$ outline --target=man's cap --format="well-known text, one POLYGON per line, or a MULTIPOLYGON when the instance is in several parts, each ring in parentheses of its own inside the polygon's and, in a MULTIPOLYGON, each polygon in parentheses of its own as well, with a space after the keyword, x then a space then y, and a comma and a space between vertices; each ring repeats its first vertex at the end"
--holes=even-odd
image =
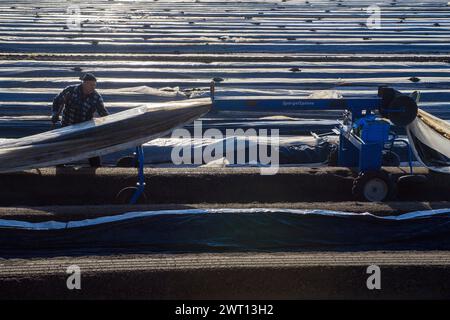
POLYGON ((97 81, 96 77, 91 73, 86 73, 80 77, 80 80, 85 81, 97 81))

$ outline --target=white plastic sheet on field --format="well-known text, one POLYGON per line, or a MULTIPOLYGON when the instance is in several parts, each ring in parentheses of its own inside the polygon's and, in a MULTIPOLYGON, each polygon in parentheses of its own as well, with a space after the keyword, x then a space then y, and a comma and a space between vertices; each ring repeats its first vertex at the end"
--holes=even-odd
POLYGON ((129 212, 112 216, 108 216, 85 220, 62 222, 55 221, 35 222, 31 222, 15 220, 0 219, 0 228, 6 228, 41 231, 48 230, 54 230, 80 228, 104 224, 124 221, 134 219, 162 215, 186 215, 225 214, 240 214, 244 213, 251 214, 285 213, 289 214, 310 215, 316 215, 325 216, 346 218, 366 216, 388 221, 402 221, 414 219, 424 219, 439 215, 446 215, 450 214, 450 208, 431 210, 417 211, 396 216, 377 216, 370 213, 356 213, 326 210, 283 209, 273 208, 255 208, 237 209, 222 208, 218 209, 194 209, 172 210, 145 211, 139 212, 129 212))

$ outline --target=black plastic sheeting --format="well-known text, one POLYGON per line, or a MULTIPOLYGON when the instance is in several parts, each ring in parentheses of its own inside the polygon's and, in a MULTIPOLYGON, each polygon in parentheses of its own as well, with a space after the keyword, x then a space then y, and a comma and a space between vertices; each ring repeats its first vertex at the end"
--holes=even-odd
MULTIPOLYGON (((279 163, 283 165, 290 164, 297 164, 326 163, 331 152, 337 149, 337 144, 326 140, 321 140, 314 144, 308 143, 282 144, 277 147, 279 159, 279 163)), ((172 151, 172 146, 144 145, 145 164, 172 163, 171 153, 172 151)), ((249 140, 241 142, 245 146, 244 150, 239 150, 237 139, 232 142, 223 140, 222 143, 222 149, 224 154, 228 155, 227 148, 233 148, 233 159, 238 159, 238 151, 243 152, 246 162, 249 163, 249 140)), ((119 158, 132 155, 135 149, 130 149, 115 153, 102 157, 103 163, 115 163, 119 158)), ((399 157, 401 162, 405 162, 409 160, 408 155, 408 150, 404 144, 396 144, 392 149, 399 157)), ((190 155, 191 153, 190 163, 196 163, 194 156, 195 152, 194 150, 195 144, 192 143, 190 155)), ((258 144, 259 148, 266 148, 268 154, 270 157, 270 147, 266 144, 258 144)), ((202 150, 202 155, 207 144, 201 146, 202 150)), ((258 152, 256 161, 261 162, 258 152)), ((200 164, 206 164, 203 160, 200 164)))
POLYGON ((331 215, 312 213, 302 214, 272 210, 269 212, 259 211, 247 212, 206 213, 158 214, 87 226, 54 230, 36 230, 0 227, 0 253, 2 257, 32 256, 75 255, 133 253, 236 252, 255 251, 273 252, 280 251, 317 251, 406 250, 450 250, 450 210, 434 214, 400 220, 387 219, 368 215, 331 215))
MULTIPOLYGON (((329 154, 331 150, 336 148, 336 145, 331 142, 324 140, 317 143, 318 144, 302 143, 281 145, 276 147, 279 157, 279 164, 302 164, 326 162, 329 154)), ((150 145, 144 145, 145 164, 172 163, 171 155, 173 146, 150 145)), ((224 155, 228 156, 230 152, 229 147, 233 150, 232 159, 239 159, 238 152, 244 158, 247 165, 251 160, 262 162, 258 152, 255 159, 250 159, 250 140, 244 140, 239 142, 244 148, 239 150, 238 142, 235 138, 233 141, 225 140, 220 142, 224 155)), ((115 163, 118 158, 132 155, 135 149, 129 149, 124 151, 115 153, 102 157, 104 163, 115 163)), ((196 154, 194 147, 201 148, 202 155, 206 147, 212 145, 206 144, 202 145, 193 143, 190 147, 190 163, 196 163, 194 155, 196 154)), ((257 148, 265 148, 268 156, 271 156, 269 144, 260 143, 257 148)), ((200 164, 206 164, 203 158, 200 164)))
POLYGON ((331 151, 331 150, 336 149, 336 146, 326 141, 320 141, 317 145, 299 144, 297 145, 281 146, 278 148, 279 152, 279 164, 296 164, 317 163, 326 162, 331 151))

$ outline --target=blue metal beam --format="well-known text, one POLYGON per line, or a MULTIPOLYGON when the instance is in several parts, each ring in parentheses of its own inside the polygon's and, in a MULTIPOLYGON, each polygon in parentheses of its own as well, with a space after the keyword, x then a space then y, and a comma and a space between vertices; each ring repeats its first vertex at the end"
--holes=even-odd
POLYGON ((346 99, 312 99, 290 98, 273 98, 261 97, 261 99, 255 98, 247 99, 243 97, 236 98, 232 97, 218 97, 213 100, 213 110, 222 111, 263 111, 276 112, 298 110, 350 110, 354 112, 359 112, 363 110, 377 110, 381 105, 381 98, 360 98, 358 97, 346 99))

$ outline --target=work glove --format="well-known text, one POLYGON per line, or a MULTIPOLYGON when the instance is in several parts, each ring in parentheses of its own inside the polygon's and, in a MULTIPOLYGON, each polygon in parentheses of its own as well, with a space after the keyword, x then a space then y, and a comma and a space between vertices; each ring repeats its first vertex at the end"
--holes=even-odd
POLYGON ((59 116, 60 115, 53 115, 51 119, 52 124, 55 124, 60 121, 59 116))

